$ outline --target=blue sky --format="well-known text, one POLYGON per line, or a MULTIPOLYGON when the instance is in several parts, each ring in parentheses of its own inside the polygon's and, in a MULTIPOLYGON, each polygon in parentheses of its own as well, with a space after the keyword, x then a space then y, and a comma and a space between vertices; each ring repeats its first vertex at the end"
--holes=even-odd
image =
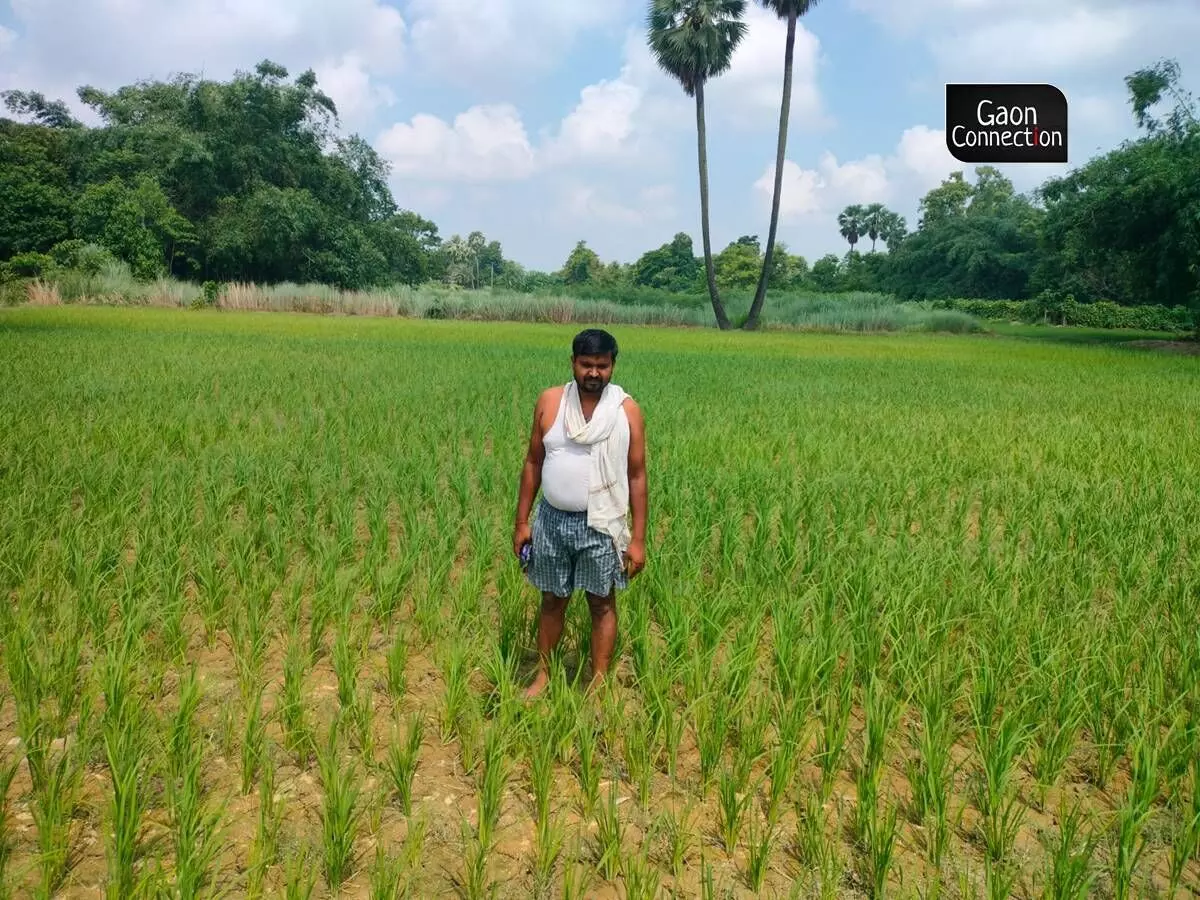
MULTIPOLYGON (((73 102, 80 83, 106 88, 186 70, 222 78, 270 57, 297 74, 311 66, 342 112, 343 130, 366 136, 393 165, 392 185, 398 203, 436 220, 444 236, 478 229, 502 243, 506 255, 532 268, 557 269, 578 240, 585 240, 606 261, 629 262, 684 230, 700 246, 694 104, 655 67, 644 42, 645 0, 124 0, 0 0, 0 88, 36 89, 73 102)), ((950 157, 943 142, 945 82, 1051 82, 1066 92, 1070 110, 1070 163, 1002 167, 1022 191, 1136 135, 1122 78, 1166 55, 1179 59, 1188 85, 1200 85, 1200 2, 1190 0, 823 0, 801 21, 779 239, 810 260, 847 249, 836 228, 836 214, 848 203, 881 201, 916 225, 918 199, 955 169, 973 172, 950 157)), ((752 3, 748 8, 749 31, 729 73, 708 88, 712 237, 716 251, 744 233, 767 237, 785 26, 752 3)))

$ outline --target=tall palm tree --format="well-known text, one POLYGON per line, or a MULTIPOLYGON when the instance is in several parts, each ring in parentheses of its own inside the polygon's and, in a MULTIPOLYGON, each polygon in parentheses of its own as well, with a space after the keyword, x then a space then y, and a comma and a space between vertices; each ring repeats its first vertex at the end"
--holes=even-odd
POLYGON ((679 81, 688 97, 695 97, 696 109, 703 245, 708 288, 719 328, 724 330, 732 327, 718 294, 710 238, 704 88, 706 82, 724 73, 730 66, 735 49, 745 35, 746 27, 743 18, 746 0, 650 0, 648 19, 648 42, 660 68, 679 81))
POLYGON ((863 222, 865 233, 872 241, 871 252, 875 252, 876 243, 881 234, 886 230, 889 212, 883 204, 876 202, 868 205, 865 209, 863 215, 863 222))
POLYGON ((907 224, 905 218, 896 212, 888 210, 880 236, 890 251, 894 249, 903 241, 907 234, 907 224))
POLYGON ((864 209, 861 205, 855 204, 846 207, 838 217, 838 222, 840 233, 848 242, 852 251, 864 230, 864 209))
POLYGON ((793 62, 797 20, 815 6, 818 0, 760 0, 764 7, 775 12, 779 17, 787 19, 787 33, 785 45, 783 90, 777 146, 771 219, 763 262, 763 268, 749 315, 744 326, 747 330, 757 327, 768 287, 776 238, 781 200, 783 170, 785 158, 792 89, 793 62))

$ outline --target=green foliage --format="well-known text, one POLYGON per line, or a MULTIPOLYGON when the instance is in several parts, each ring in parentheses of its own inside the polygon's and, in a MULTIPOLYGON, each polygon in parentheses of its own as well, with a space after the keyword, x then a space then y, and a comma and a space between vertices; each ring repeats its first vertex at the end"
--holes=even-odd
POLYGON ((568 258, 559 274, 565 284, 572 285, 582 284, 598 280, 602 265, 599 256, 587 246, 585 241, 579 241, 568 258))
POLYGON ((222 83, 183 73, 168 81, 143 81, 109 92, 85 85, 78 97, 101 117, 101 126, 88 129, 64 118, 66 107, 33 93, 7 92, 8 109, 35 120, 31 125, 0 119, 0 260, 24 251, 46 252, 66 239, 92 242, 107 249, 143 281, 161 276, 273 283, 300 278, 351 288, 426 281, 435 267, 430 260, 439 248, 436 225, 409 211, 399 212, 388 186, 389 166, 361 136, 339 136, 336 107, 309 70, 290 81, 284 67, 267 61, 222 83))
POLYGON ((963 312, 981 319, 1109 329, 1130 329, 1182 333, 1194 328, 1194 313, 1184 306, 1164 306, 1160 304, 1135 306, 1125 306, 1109 301, 1080 303, 1071 295, 1062 296, 1044 292, 1036 298, 1025 300, 950 299, 933 301, 933 307, 963 312))
POLYGON ((52 271, 55 264, 53 258, 46 254, 28 252, 15 255, 0 267, 0 276, 11 278, 31 278, 40 277, 52 271))
POLYGON ((675 292, 682 292, 691 288, 701 275, 701 265, 694 252, 692 238, 685 233, 677 233, 671 242, 644 254, 633 267, 633 284, 675 292))

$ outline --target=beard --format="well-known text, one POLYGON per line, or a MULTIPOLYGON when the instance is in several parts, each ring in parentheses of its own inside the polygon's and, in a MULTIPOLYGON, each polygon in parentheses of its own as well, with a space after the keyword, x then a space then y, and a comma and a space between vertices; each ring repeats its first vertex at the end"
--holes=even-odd
POLYGON ((578 388, 581 394, 598 395, 602 393, 607 384, 606 380, 600 379, 577 378, 575 379, 578 388))

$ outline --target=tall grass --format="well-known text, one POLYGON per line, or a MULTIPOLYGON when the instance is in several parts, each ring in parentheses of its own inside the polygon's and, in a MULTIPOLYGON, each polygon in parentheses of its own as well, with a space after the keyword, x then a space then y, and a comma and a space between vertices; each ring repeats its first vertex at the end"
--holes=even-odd
MULTIPOLYGON (((235 282, 221 285, 214 306, 231 311, 288 312, 331 315, 526 322, 534 323, 708 327, 714 324, 710 308, 693 297, 646 292, 592 290, 583 295, 546 292, 526 293, 500 288, 467 290, 439 285, 405 286, 365 291, 343 290, 329 285, 284 283, 265 285, 235 282)), ((762 328, 834 332, 938 331, 960 333, 980 330, 979 321, 967 313, 936 307, 931 303, 901 303, 889 295, 863 292, 828 294, 774 291, 762 317, 762 328)), ((164 278, 148 283, 135 280, 124 265, 115 262, 93 277, 70 271, 54 282, 29 285, 28 303, 54 306, 65 303, 203 308, 210 304, 197 284, 164 278)), ((726 302, 732 319, 745 319, 751 298, 734 291, 726 302)))

